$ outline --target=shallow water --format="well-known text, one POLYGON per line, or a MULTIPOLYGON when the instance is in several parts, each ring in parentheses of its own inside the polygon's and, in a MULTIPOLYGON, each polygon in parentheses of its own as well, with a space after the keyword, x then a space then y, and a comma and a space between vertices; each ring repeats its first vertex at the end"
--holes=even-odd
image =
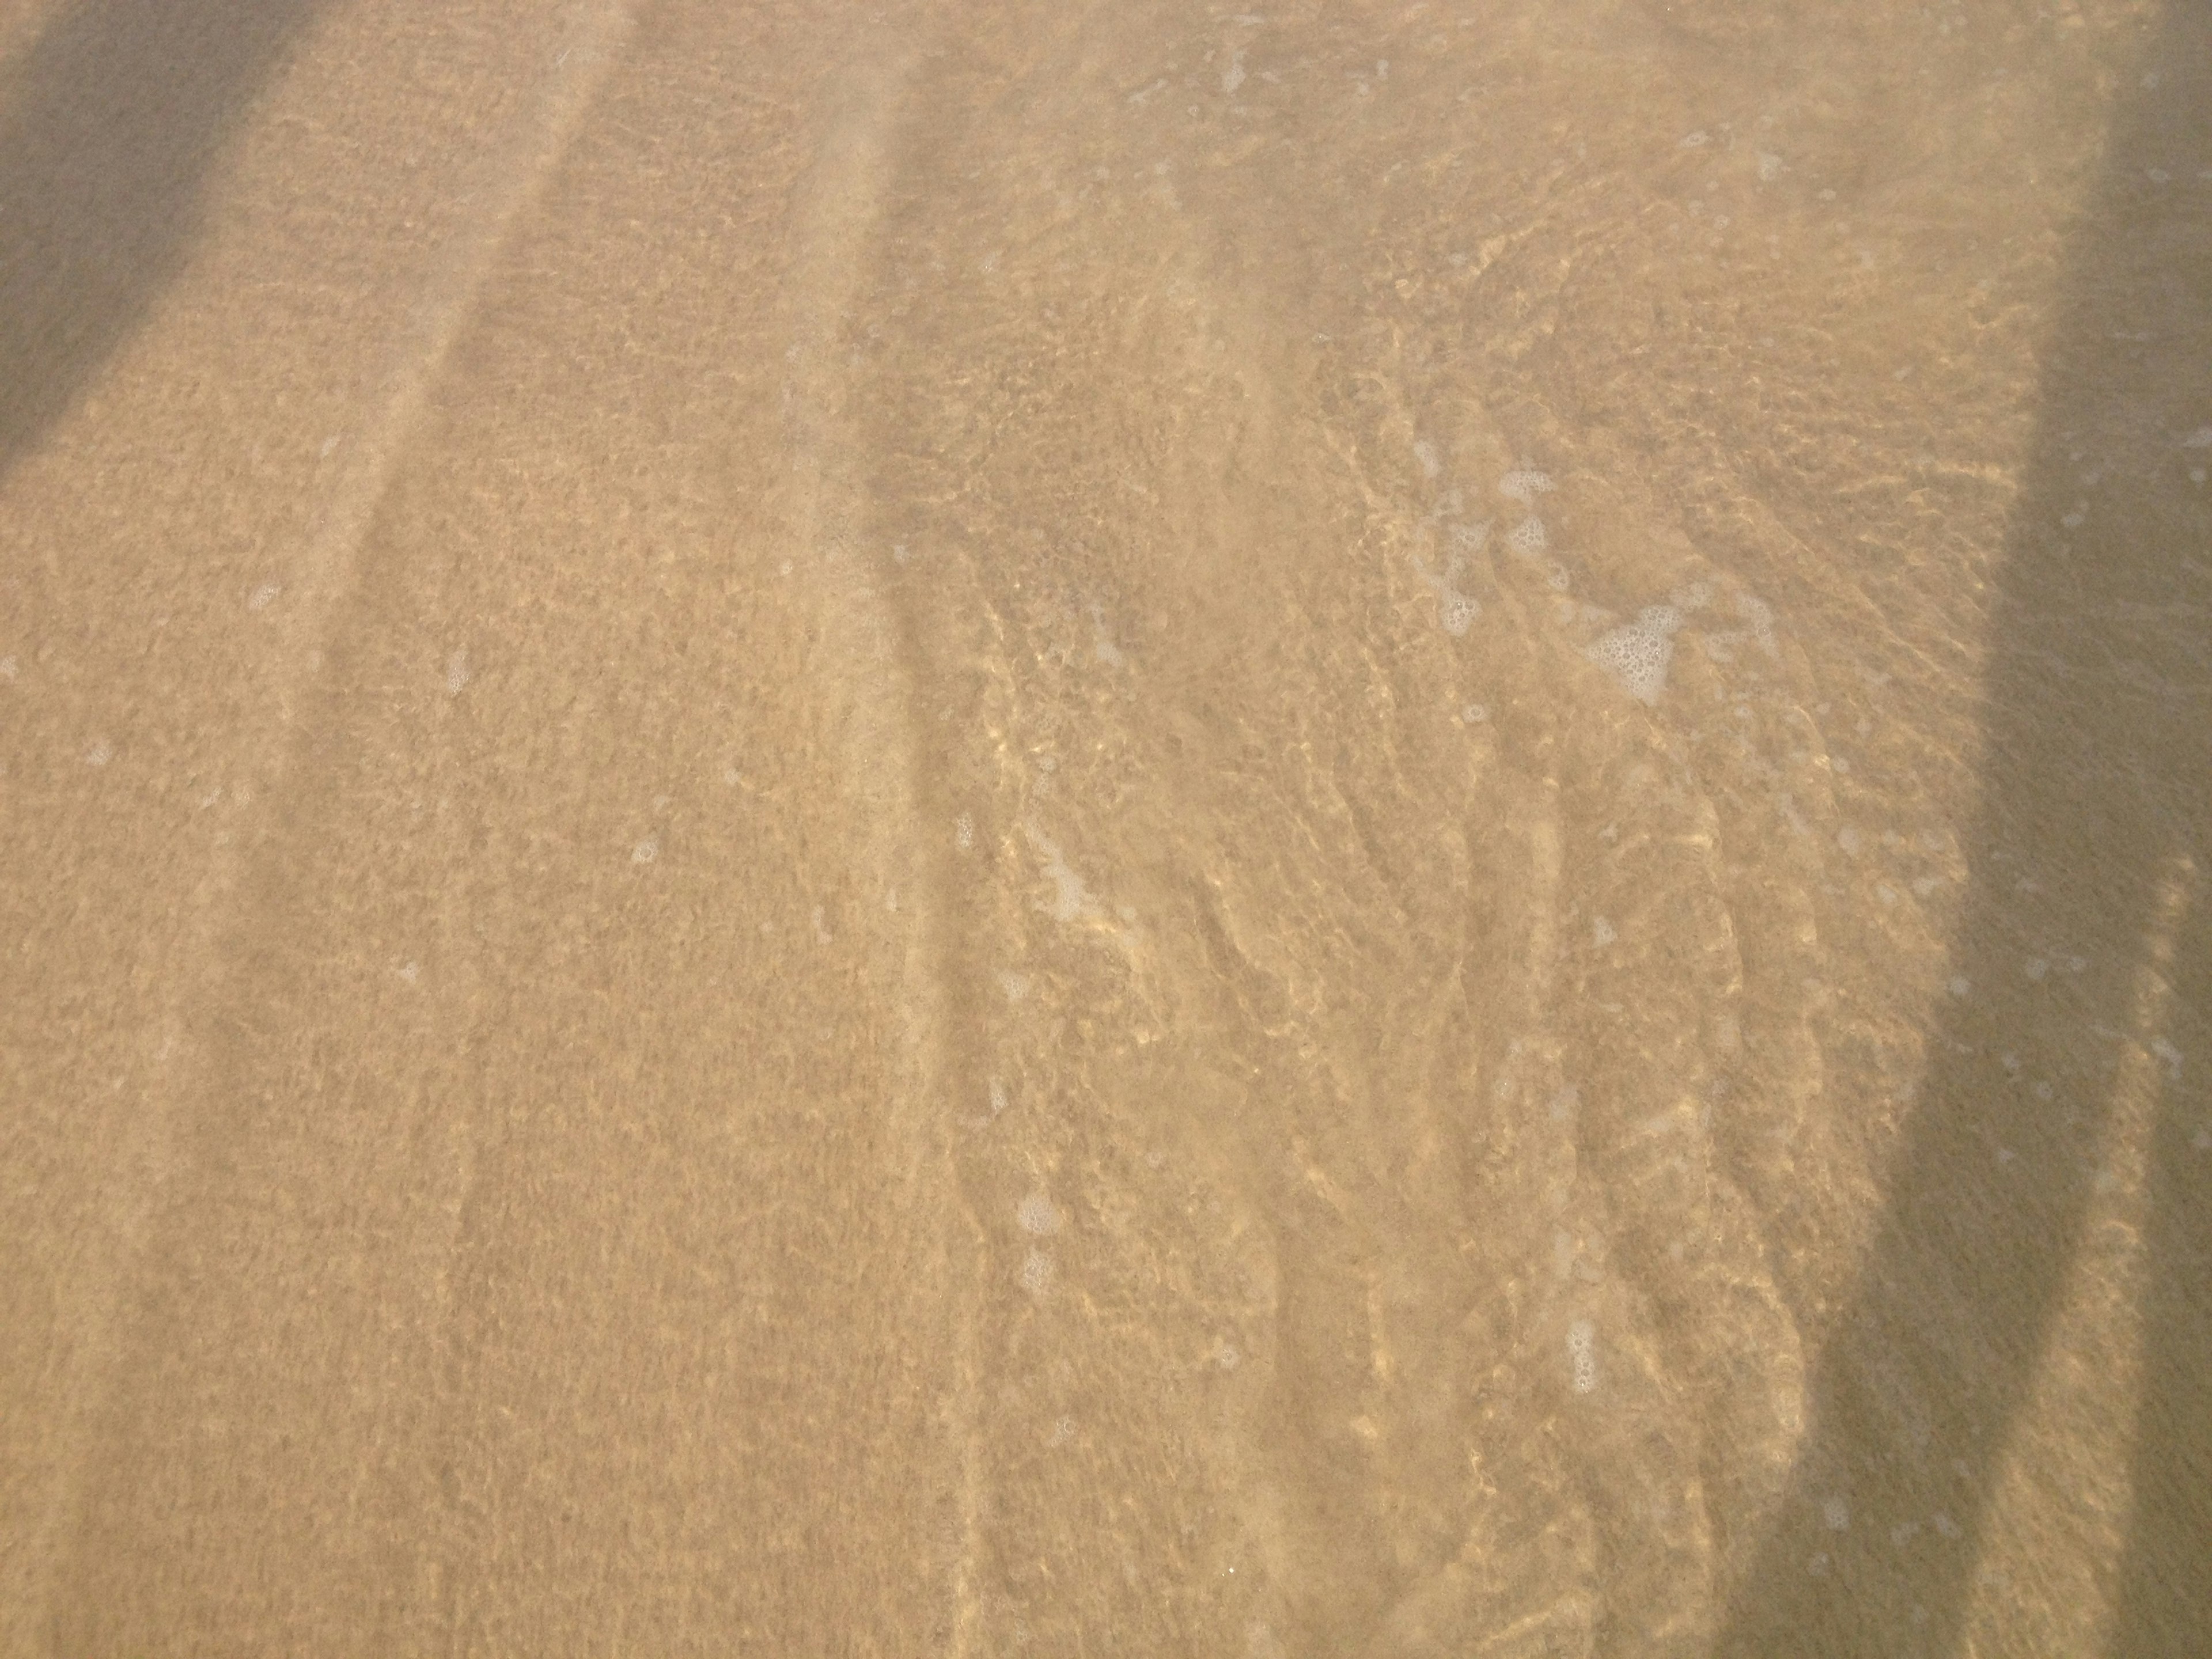
POLYGON ((2212 15, 2187 3, 1802 9, 1584 2, 1291 8, 459 3, 401 27, 363 4, 31 3, 0 15, 0 1080, 14 1265, 0 1293, 0 1649, 11 1652, 620 1650, 1004 1654, 2187 1654, 2212 1620, 2212 15))

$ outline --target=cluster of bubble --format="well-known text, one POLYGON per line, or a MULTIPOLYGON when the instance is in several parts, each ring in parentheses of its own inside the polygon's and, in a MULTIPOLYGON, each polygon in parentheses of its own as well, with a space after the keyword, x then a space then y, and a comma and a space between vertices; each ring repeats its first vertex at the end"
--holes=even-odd
POLYGON ((1032 1249, 1025 1258, 1018 1276, 1023 1288, 1033 1296, 1042 1297, 1051 1287, 1054 1275, 1052 1258, 1042 1251, 1032 1249))
POLYGON ((1479 600, 1448 587, 1440 591, 1439 619, 1446 632, 1455 637, 1463 637, 1470 629, 1474 622, 1480 615, 1479 600))
POLYGON ((1683 627, 1683 613, 1671 604, 1646 606, 1632 622, 1610 630, 1587 648, 1587 655, 1633 696, 1648 705, 1655 705, 1664 690, 1674 649, 1673 637, 1683 627))
POLYGON ((1573 1391, 1580 1395, 1589 1395, 1596 1389, 1598 1377, 1595 1326, 1589 1319, 1577 1319, 1568 1328, 1566 1340, 1573 1391))
POLYGON ((1536 496, 1551 492, 1556 486, 1548 475, 1538 471, 1522 468, 1510 471, 1500 479, 1498 488, 1501 494, 1527 508, 1533 508, 1536 496))
POLYGON ((1437 595, 1440 621, 1446 632, 1456 638, 1465 636, 1481 611, 1479 600, 1460 590, 1458 580, 1486 543, 1489 526, 1486 523, 1455 526, 1450 533, 1450 549, 1443 573, 1438 576, 1416 553, 1413 562, 1425 584, 1437 595))
POLYGON ((1072 922, 1096 911, 1097 906, 1082 879, 1068 865, 1059 846, 1030 822, 1022 825, 1024 835, 1043 864, 1046 876, 1054 886, 1055 895, 1050 903, 1040 906, 1060 923, 1072 922))
MULTIPOLYGON (((1715 662, 1726 663, 1735 661, 1736 647, 1747 641, 1754 645, 1768 658, 1778 660, 1780 653, 1774 632, 1774 620, 1771 606, 1748 592, 1736 594, 1734 610, 1745 626, 1733 629, 1710 630, 1705 640, 1705 653, 1715 662)), ((1692 598, 1676 595, 1675 603, 1684 610, 1697 609, 1710 598, 1710 586, 1700 581, 1684 591, 1692 598)))
MULTIPOLYGON (((1551 492, 1556 486, 1547 474, 1523 467, 1505 473, 1498 483, 1500 494, 1531 511, 1505 536, 1505 547, 1521 561, 1533 564, 1545 563, 1549 550, 1549 537, 1544 523, 1533 511, 1537 496, 1551 492)), ((1554 562, 1549 564, 1546 578, 1554 589, 1564 592, 1571 580, 1565 567, 1554 562)))
POLYGON ((1047 1237, 1057 1231, 1060 1224, 1059 1216, 1048 1196, 1040 1191, 1031 1193, 1022 1200, 1017 1210, 1017 1219, 1023 1231, 1035 1237, 1047 1237))
POLYGON ((1548 536, 1542 521, 1534 515, 1523 520, 1506 538, 1506 545, 1516 556, 1532 562, 1542 559, 1548 550, 1548 536))

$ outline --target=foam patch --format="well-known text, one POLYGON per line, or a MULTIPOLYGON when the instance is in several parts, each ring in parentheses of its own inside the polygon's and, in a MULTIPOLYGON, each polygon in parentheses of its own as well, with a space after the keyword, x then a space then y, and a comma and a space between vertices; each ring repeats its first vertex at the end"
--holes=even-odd
POLYGON ((1526 507, 1533 507, 1536 495, 1552 491, 1556 487, 1548 475, 1538 471, 1522 469, 1508 472, 1501 478, 1498 487, 1501 494, 1526 507))
POLYGON ((1674 649, 1673 637, 1683 625, 1682 613, 1672 605, 1647 606, 1634 622, 1613 629, 1588 647, 1586 654, 1635 698, 1649 705, 1656 705, 1664 690, 1674 649))

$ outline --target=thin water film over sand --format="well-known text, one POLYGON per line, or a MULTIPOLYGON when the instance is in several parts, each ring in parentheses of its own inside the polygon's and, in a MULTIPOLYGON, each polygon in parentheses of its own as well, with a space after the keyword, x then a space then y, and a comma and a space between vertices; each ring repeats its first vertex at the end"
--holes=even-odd
POLYGON ((0 1300, 0 1653, 577 1652, 1319 1656, 2197 1654, 2212 1616, 2212 13, 2182 0, 1813 8, 1629 0, 1208 7, 465 0, 416 19, 349 0, 29 0, 0 19, 0 1224, 13 1249, 0 1300))

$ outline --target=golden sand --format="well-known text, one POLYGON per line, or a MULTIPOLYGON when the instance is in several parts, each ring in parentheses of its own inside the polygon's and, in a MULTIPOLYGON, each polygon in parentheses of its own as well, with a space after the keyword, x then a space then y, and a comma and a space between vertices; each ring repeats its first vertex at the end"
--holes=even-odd
POLYGON ((21 0, 0 10, 0 1654, 2180 1656, 2212 1647, 2212 12, 2184 0, 1808 7, 1626 0, 1268 6, 648 0, 21 0))

